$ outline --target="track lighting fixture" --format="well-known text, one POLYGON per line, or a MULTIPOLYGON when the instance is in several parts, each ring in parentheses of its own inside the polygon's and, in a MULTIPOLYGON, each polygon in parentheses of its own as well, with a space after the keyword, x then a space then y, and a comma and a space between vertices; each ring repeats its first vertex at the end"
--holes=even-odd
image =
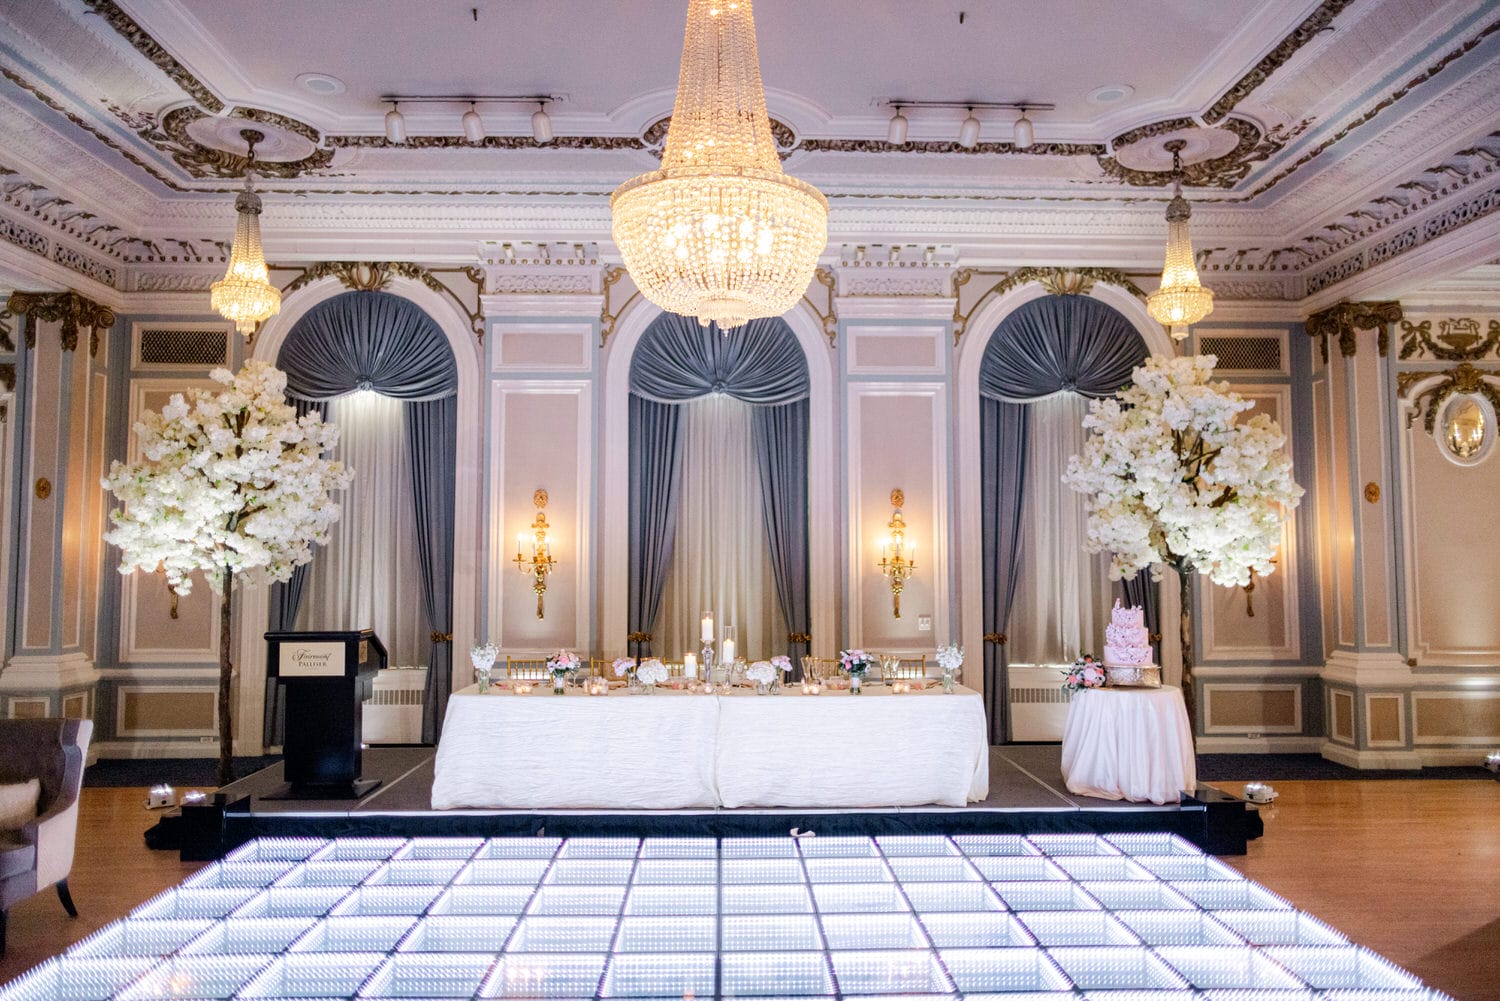
POLYGON ((1026 149, 1032 146, 1034 142, 1034 129, 1033 124, 1026 114, 1026 110, 1023 106, 1020 116, 1013 125, 1013 146, 1018 149, 1026 149))
POLYGON ((542 144, 551 142, 553 138, 552 124, 545 108, 545 102, 541 102, 538 110, 532 114, 531 121, 533 137, 537 143, 542 144))
POLYGON ((407 137, 407 131, 404 117, 399 109, 399 103, 393 102, 393 108, 385 114, 385 134, 388 141, 394 144, 400 144, 405 142, 407 137))
POLYGON ((968 108, 968 115, 961 124, 958 140, 959 145, 968 149, 972 149, 977 145, 980 133, 981 123, 973 114, 973 108, 968 108))
POLYGON ((464 113, 461 119, 462 126, 466 138, 470 143, 479 144, 485 139, 485 131, 483 121, 475 108, 474 103, 470 102, 469 110, 464 113))
POLYGON ((903 113, 901 107, 897 106, 889 124, 887 142, 892 145, 903 145, 907 140, 909 121, 903 113))

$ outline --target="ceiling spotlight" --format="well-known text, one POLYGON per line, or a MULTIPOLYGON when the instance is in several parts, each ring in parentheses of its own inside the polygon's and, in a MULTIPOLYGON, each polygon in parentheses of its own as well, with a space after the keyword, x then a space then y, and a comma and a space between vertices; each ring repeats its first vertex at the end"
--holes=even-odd
POLYGON ((542 102, 538 110, 532 114, 531 121, 533 137, 537 143, 542 144, 549 143, 553 138, 552 124, 545 108, 545 102, 542 102))
POLYGON ((399 110, 399 103, 393 103, 392 109, 386 113, 384 122, 385 126, 385 134, 388 141, 394 144, 400 144, 405 142, 407 137, 407 131, 404 117, 399 110))
POLYGON ((1018 149, 1026 149, 1032 146, 1034 142, 1034 125, 1026 115, 1026 111, 1022 107, 1020 117, 1015 121, 1013 129, 1013 145, 1018 149))
POLYGON ((972 149, 977 145, 981 126, 980 121, 974 115, 970 107, 968 115, 961 125, 958 142, 961 147, 972 149))
POLYGON ((901 109, 898 105, 889 124, 887 142, 892 145, 903 145, 907 140, 909 121, 902 113, 901 109))
POLYGON ((477 144, 482 142, 486 136, 483 121, 471 101, 469 110, 464 113, 461 120, 464 133, 467 140, 471 143, 477 144))

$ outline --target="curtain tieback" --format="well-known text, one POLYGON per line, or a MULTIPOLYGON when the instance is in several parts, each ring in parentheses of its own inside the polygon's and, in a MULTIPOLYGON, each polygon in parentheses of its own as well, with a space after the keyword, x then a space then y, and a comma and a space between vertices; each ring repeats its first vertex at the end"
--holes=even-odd
POLYGON ((996 632, 991 633, 987 633, 983 635, 983 641, 988 643, 1005 644, 1009 641, 1004 633, 996 632))
POLYGON ((627 638, 628 643, 648 643, 653 641, 653 633, 642 631, 636 631, 628 633, 627 638))
POLYGON ((453 634, 450 632, 441 632, 433 630, 430 635, 430 641, 435 644, 444 643, 451 643, 453 640, 453 634))
POLYGON ((789 643, 798 644, 810 644, 812 638, 810 633, 802 632, 789 632, 787 638, 789 643))
POLYGON ((1153 645, 1162 643, 1162 633, 1154 632, 1148 635, 1148 642, 1153 645))

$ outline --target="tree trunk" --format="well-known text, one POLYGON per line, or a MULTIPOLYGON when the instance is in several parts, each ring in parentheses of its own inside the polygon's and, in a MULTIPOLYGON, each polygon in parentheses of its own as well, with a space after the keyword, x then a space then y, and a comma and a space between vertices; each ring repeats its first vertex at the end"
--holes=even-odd
POLYGON ((1187 566, 1176 566, 1180 588, 1180 640, 1182 667, 1181 686, 1194 744, 1196 749, 1196 706, 1195 683, 1192 673, 1193 662, 1192 585, 1193 570, 1187 566))
POLYGON ((233 753, 233 727, 231 705, 232 675, 231 649, 232 637, 232 594, 233 572, 227 568, 223 572, 222 593, 220 607, 220 666, 218 701, 219 744, 220 750, 217 771, 217 783, 221 788, 234 780, 233 753))

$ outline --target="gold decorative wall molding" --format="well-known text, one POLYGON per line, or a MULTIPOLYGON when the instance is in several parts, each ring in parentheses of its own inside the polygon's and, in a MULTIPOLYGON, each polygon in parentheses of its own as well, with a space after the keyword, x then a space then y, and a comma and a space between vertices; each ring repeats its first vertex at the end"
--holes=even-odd
POLYGON ((11 321, 15 316, 7 309, 0 312, 0 351, 13 352, 17 349, 12 334, 11 321))
POLYGON ((613 333, 620 317, 633 301, 642 295, 635 287, 632 282, 630 295, 615 309, 611 310, 612 288, 628 275, 628 271, 622 264, 606 268, 602 284, 603 300, 601 306, 600 321, 601 347, 607 344, 609 338, 613 333))
POLYGON ((11 363, 0 363, 0 423, 4 423, 8 416, 8 405, 11 397, 14 392, 16 383, 16 372, 15 365, 11 363))
POLYGON ((410 262, 372 261, 325 261, 301 267, 286 265, 273 265, 273 270, 290 270, 300 272, 280 289, 284 297, 316 281, 332 277, 350 291, 386 291, 393 278, 403 278, 416 281, 449 299, 469 320, 471 331, 482 344, 484 336, 484 317, 482 304, 471 309, 452 288, 438 278, 437 274, 462 274, 482 293, 484 286, 484 272, 478 265, 452 268, 429 268, 410 262))
POLYGON ((1024 267, 1011 272, 996 272, 973 268, 961 268, 954 271, 953 284, 954 293, 953 336, 955 346, 966 331, 969 320, 980 307, 990 299, 1032 282, 1039 283, 1050 295, 1088 295, 1098 282, 1115 286, 1144 301, 1146 294, 1125 272, 1116 269, 1092 267, 1054 268, 1024 267), (961 289, 972 280, 980 277, 995 277, 996 281, 980 295, 967 310, 960 309, 961 289))
MULTIPOLYGON (((27 316, 33 321, 38 320, 61 323, 61 344, 64 351, 76 351, 80 327, 88 327, 90 331, 90 357, 96 356, 99 344, 99 330, 113 326, 115 315, 111 308, 95 302, 70 289, 65 292, 38 293, 26 292, 15 292, 8 298, 7 309, 13 314, 27 316)), ((34 347, 34 323, 27 326, 27 348, 34 347)))
POLYGON ((819 266, 814 273, 814 281, 823 287, 826 294, 826 310, 820 308, 812 299, 810 294, 813 290, 813 286, 809 285, 809 292, 804 294, 802 299, 821 321, 824 335, 831 349, 835 346, 837 331, 837 324, 835 286, 835 277, 831 269, 819 266))
POLYGON ((1313 314, 1306 319, 1305 326, 1308 335, 1319 339, 1322 357, 1325 362, 1329 360, 1329 340, 1337 337, 1341 354, 1346 357, 1354 357, 1357 347, 1356 332, 1363 329, 1376 329, 1378 333, 1378 351, 1383 358, 1389 351, 1389 326, 1402 320, 1404 315, 1401 304, 1397 301, 1352 302, 1343 301, 1313 314))
POLYGON ((1500 320, 1489 320, 1486 334, 1481 332, 1479 319, 1469 317, 1454 317, 1438 320, 1439 332, 1434 336, 1432 332, 1432 320, 1424 320, 1414 324, 1405 320, 1401 321, 1402 343, 1399 360, 1420 359, 1430 356, 1441 361, 1472 361, 1482 359, 1493 353, 1500 354, 1500 320))
POLYGON ((1406 427, 1410 429, 1418 415, 1422 416, 1424 429, 1431 435, 1435 432, 1437 418, 1445 402, 1454 394, 1476 394, 1484 397, 1500 414, 1500 392, 1490 380, 1500 380, 1500 371, 1479 370, 1465 361, 1443 373, 1421 372, 1406 372, 1398 374, 1398 393, 1404 400, 1415 386, 1438 375, 1442 376, 1441 380, 1407 399, 1412 409, 1407 413, 1406 427))

